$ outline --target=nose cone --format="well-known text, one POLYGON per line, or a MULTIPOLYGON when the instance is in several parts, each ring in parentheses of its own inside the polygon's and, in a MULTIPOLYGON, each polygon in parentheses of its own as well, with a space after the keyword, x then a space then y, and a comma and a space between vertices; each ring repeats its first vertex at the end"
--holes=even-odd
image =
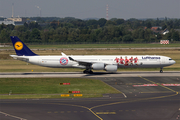
POLYGON ((176 63, 177 62, 171 59, 169 62, 170 65, 172 65, 176 63))
POLYGON ((177 62, 173 60, 172 59, 172 64, 175 64, 177 62))

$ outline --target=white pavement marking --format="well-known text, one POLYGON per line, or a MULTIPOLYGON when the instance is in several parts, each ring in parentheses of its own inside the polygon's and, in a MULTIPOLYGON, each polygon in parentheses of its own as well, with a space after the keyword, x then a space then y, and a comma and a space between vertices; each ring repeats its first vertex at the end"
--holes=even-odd
POLYGON ((8 114, 4 112, 1 112, 0 110, 0 113, 5 115, 8 116, 18 119, 23 120, 28 120, 26 119, 12 115, 8 114))
POLYGON ((126 99, 128 97, 123 93, 121 94, 123 94, 126 99))

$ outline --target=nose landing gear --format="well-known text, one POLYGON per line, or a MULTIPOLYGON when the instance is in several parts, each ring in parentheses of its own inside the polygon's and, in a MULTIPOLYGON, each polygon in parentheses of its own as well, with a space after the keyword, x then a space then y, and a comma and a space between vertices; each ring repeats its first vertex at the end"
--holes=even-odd
POLYGON ((163 73, 163 69, 162 71, 163 68, 160 68, 160 73, 163 73))

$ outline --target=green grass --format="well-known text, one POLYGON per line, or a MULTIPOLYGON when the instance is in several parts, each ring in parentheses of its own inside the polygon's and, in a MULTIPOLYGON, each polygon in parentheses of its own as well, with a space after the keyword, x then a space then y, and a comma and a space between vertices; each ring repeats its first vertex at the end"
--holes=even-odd
POLYGON ((40 94, 32 94, 34 95, 30 94, 28 95, 0 95, 0 99, 37 99, 44 98, 42 99, 46 98, 50 98, 48 99, 53 98, 85 98, 98 97, 102 97, 102 94, 83 94, 83 96, 81 97, 74 97, 73 94, 72 95, 71 93, 69 97, 62 97, 59 95, 52 95, 48 94, 44 95, 40 94))
MULTIPOLYGON (((66 44, 50 45, 28 45, 29 48, 34 49, 55 49, 70 48, 68 49, 73 48, 146 48, 146 47, 150 48, 153 47, 151 48, 156 47, 180 47, 180 43, 174 43, 166 45, 156 44, 66 44)), ((11 47, 0 47, 0 49, 13 49, 12 45, 11 47)))
MULTIPOLYGON (((60 94, 68 94, 68 91, 80 91, 84 98, 85 97, 93 97, 102 96, 102 94, 109 93, 120 93, 120 92, 104 83, 101 81, 92 79, 80 78, 1 78, 0 81, 0 99, 17 98, 59 98, 60 96, 60 94), (70 85, 59 85, 59 83, 70 83, 70 85), (12 92, 11 95, 7 95, 11 92, 12 92), (16 95, 16 94, 20 94, 21 95, 16 95)), ((73 97, 72 95, 69 97, 73 97)))

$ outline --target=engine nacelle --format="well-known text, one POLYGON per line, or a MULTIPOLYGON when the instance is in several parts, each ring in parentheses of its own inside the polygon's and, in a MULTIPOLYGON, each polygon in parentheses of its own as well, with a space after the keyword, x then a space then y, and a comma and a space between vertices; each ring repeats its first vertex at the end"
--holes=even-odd
POLYGON ((105 68, 106 71, 111 72, 116 72, 117 70, 117 65, 106 65, 105 68))
POLYGON ((93 68, 91 69, 98 70, 104 70, 105 65, 103 64, 105 63, 94 63, 91 67, 93 68))

